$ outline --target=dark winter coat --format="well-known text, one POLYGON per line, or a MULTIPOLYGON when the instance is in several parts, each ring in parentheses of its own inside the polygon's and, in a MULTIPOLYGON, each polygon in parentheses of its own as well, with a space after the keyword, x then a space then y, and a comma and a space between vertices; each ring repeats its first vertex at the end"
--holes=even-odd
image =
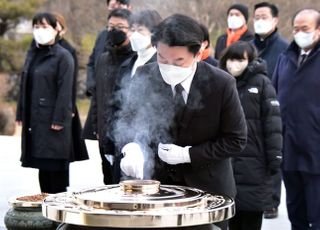
POLYGON ((218 61, 214 58, 210 56, 209 57, 201 61, 207 62, 206 63, 210 64, 215 67, 219 66, 218 65, 218 61))
MULTIPOLYGON (((197 63, 197 68, 191 86, 186 106, 179 119, 173 125, 173 98, 171 86, 163 81, 159 68, 158 63, 152 63, 138 68, 130 86, 130 99, 128 103, 128 113, 124 111, 118 115, 126 125, 128 123, 128 128, 124 127, 120 137, 127 140, 125 144, 133 141, 155 147, 152 152, 156 153, 159 142, 166 143, 173 143, 180 146, 192 146, 189 150, 192 163, 169 165, 161 161, 155 153, 155 160, 154 178, 165 184, 178 184, 199 188, 215 194, 223 194, 233 197, 236 193, 230 157, 234 157, 242 151, 246 143, 246 126, 244 116, 238 96, 234 79, 228 74, 202 61, 197 63)), ((147 168, 154 161, 148 160, 147 168)), ((145 172, 145 177, 150 172, 145 172)), ((143 149, 148 147, 142 145, 143 149)))
MULTIPOLYGON (((215 59, 219 60, 222 54, 222 53, 226 47, 227 39, 227 35, 226 33, 218 37, 215 48, 215 59)), ((244 41, 250 41, 254 39, 254 35, 251 31, 247 30, 240 38, 239 40, 244 41)))
MULTIPOLYGON (((86 92, 87 96, 92 96, 92 90, 94 89, 95 85, 95 80, 94 76, 95 66, 98 59, 102 53, 106 51, 107 30, 102 30, 98 35, 87 65, 87 75, 86 88, 86 92)), ((96 134, 93 125, 92 127, 93 122, 92 107, 92 103, 91 101, 86 121, 84 125, 83 134, 83 138, 85 139, 89 139, 96 140, 96 134)))
POLYGON ((88 153, 86 147, 84 139, 82 137, 82 127, 79 114, 76 103, 77 92, 77 88, 78 70, 79 69, 78 60, 77 56, 76 51, 66 40, 62 38, 58 42, 61 46, 70 52, 72 56, 74 61, 74 65, 75 69, 73 78, 72 99, 73 114, 72 121, 72 132, 73 154, 73 159, 76 161, 89 159, 88 153))
POLYGON ((272 185, 270 176, 280 170, 282 141, 280 109, 279 104, 276 98, 276 94, 271 82, 266 75, 266 68, 265 63, 261 60, 255 60, 249 64, 243 75, 237 77, 237 88, 242 106, 246 119, 248 131, 247 145, 241 154, 233 158, 233 167, 235 179, 237 187, 236 204, 237 210, 248 211, 261 211, 265 210, 272 195, 272 185))
POLYGON ((86 88, 87 88, 86 92, 88 96, 91 96, 92 92, 92 88, 95 86, 94 71, 96 63, 98 59, 103 52, 105 52, 106 48, 107 30, 105 29, 99 33, 96 39, 94 47, 90 56, 89 59, 87 66, 87 75, 86 88))
MULTIPOLYGON (((134 54, 133 56, 129 58, 121 64, 119 71, 119 76, 121 76, 121 82, 130 81, 132 69, 133 69, 134 64, 136 61, 138 57, 138 54, 134 54)), ((152 58, 145 63, 145 64, 149 64, 157 61, 157 55, 155 54, 151 57, 152 58)))
POLYGON ((300 48, 293 41, 288 49, 280 55, 275 70, 272 81, 278 94, 278 98, 280 103, 281 113, 283 124, 283 134, 284 138, 283 155, 283 170, 290 171, 299 171, 314 174, 320 174, 320 102, 319 98, 320 82, 319 78, 320 66, 320 41, 308 56, 307 60, 298 68, 298 58, 300 54, 300 48))
MULTIPOLYGON (((112 168, 111 174, 112 180, 111 178, 112 183, 119 183, 120 179, 120 170, 119 163, 122 157, 120 154, 120 150, 115 147, 116 143, 112 133, 113 131, 116 114, 120 108, 123 101, 122 89, 130 86, 132 78, 131 79, 131 74, 134 64, 138 57, 136 53, 132 53, 134 54, 128 58, 120 65, 117 72, 117 76, 107 78, 103 84, 109 85, 107 92, 105 95, 104 103, 102 100, 96 107, 99 114, 95 115, 97 119, 94 126, 100 126, 100 135, 102 135, 103 141, 100 141, 100 149, 106 154, 115 155, 115 162, 112 168), (103 112, 99 106, 105 106, 103 112)), ((156 61, 156 55, 153 55, 151 59, 145 64, 151 63, 156 61)), ((97 88, 98 90, 100 91, 102 90, 97 88)))
MULTIPOLYGON (((101 55, 98 59, 97 64, 95 68, 95 72, 94 77, 96 84, 92 89, 92 118, 93 131, 99 135, 99 142, 101 147, 105 146, 106 140, 106 131, 107 127, 106 124, 111 118, 111 108, 114 100, 113 95, 115 89, 117 78, 119 75, 119 68, 124 61, 136 53, 131 49, 131 44, 120 48, 116 48, 108 47, 106 52, 101 55)), ((111 154, 113 153, 107 152, 104 154, 111 154)))
POLYGON ((269 36, 263 40, 260 39, 259 35, 255 34, 255 39, 254 37, 253 43, 257 49, 259 57, 265 60, 267 64, 267 71, 269 79, 271 79, 274 71, 277 60, 280 54, 285 51, 288 47, 288 42, 282 37, 280 35, 276 29, 270 36, 269 36))
POLYGON ((72 105, 72 87, 74 72, 74 62, 71 54, 65 49, 58 44, 56 44, 49 47, 47 53, 39 61, 39 65, 35 66, 34 73, 32 77, 34 82, 32 92, 27 87, 27 79, 29 75, 29 67, 38 48, 32 46, 27 55, 21 78, 20 93, 17 110, 17 120, 22 121, 22 150, 21 161, 23 162, 28 153, 34 158, 64 160, 70 160, 72 154, 71 139, 72 105), (63 126, 63 130, 55 131, 50 128, 52 124, 63 126), (27 104, 27 94, 32 95, 32 104, 27 104), (32 139, 31 143, 25 143, 30 140, 30 130, 32 135, 32 139), (27 144, 32 147, 27 149, 27 144), (30 114, 26 113, 30 110, 30 114))

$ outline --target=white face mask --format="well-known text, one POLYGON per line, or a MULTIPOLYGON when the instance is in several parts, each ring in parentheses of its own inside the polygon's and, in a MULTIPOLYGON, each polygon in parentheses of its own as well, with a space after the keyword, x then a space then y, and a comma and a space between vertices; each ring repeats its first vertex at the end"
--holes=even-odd
POLYGON ((182 82, 195 73, 195 70, 197 65, 196 62, 189 67, 183 67, 165 64, 159 63, 159 67, 161 75, 164 81, 168 84, 172 86, 174 86, 182 82))
POLYGON ((273 29, 273 25, 272 20, 268 20, 258 19, 260 20, 255 20, 254 23, 254 27, 255 33, 259 35, 263 35, 267 34, 273 29))
POLYGON ((41 45, 45 45, 49 43, 55 39, 57 32, 51 27, 47 27, 49 28, 41 28, 33 29, 33 35, 36 42, 41 45))
POLYGON ((226 67, 228 71, 232 76, 236 77, 241 75, 247 67, 248 65, 248 60, 244 60, 246 59, 240 61, 238 60, 232 60, 228 59, 226 63, 226 67))
POLYGON ((130 40, 131 46, 133 51, 142 51, 146 49, 150 46, 151 42, 151 36, 147 36, 135 31, 136 32, 133 32, 129 38, 130 40))
POLYGON ((294 35, 294 39, 298 46, 302 49, 310 47, 313 44, 314 40, 315 31, 307 33, 305 32, 299 32, 294 35))
POLYGON ((235 16, 229 16, 227 20, 228 24, 228 28, 233 29, 237 29, 241 28, 244 24, 245 23, 243 19, 241 17, 235 16))

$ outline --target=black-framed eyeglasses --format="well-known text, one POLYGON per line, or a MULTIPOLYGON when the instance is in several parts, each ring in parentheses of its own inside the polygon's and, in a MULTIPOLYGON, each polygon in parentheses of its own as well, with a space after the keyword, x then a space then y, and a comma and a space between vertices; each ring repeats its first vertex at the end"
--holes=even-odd
POLYGON ((127 30, 130 28, 125 26, 120 26, 114 25, 116 26, 111 25, 106 27, 108 31, 115 29, 118 30, 127 30))

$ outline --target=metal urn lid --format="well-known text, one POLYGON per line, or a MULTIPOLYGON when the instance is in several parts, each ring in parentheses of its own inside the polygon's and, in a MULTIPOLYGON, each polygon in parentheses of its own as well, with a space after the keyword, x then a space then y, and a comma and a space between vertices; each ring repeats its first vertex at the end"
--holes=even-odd
POLYGON ((181 186, 167 185, 161 185, 160 182, 152 180, 128 180, 118 184, 83 190, 71 193, 61 193, 49 196, 43 201, 42 208, 43 215, 47 218, 55 221, 78 225, 100 227, 131 228, 138 228, 181 227, 207 224, 222 221, 230 218, 235 214, 234 202, 231 198, 224 196, 215 196, 198 189, 181 186))

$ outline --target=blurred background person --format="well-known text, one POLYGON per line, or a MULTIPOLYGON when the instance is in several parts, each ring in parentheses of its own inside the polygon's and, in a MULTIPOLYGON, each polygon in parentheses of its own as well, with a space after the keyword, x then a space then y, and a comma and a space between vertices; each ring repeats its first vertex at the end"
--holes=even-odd
POLYGON ((247 22, 248 24, 249 12, 247 6, 246 6, 242 4, 232 4, 234 5, 230 6, 227 12, 227 25, 228 27, 226 33, 218 37, 215 48, 215 56, 214 56, 218 61, 224 49, 229 46, 235 42, 239 40, 245 41, 249 41, 253 39, 254 37, 253 33, 248 30, 247 22))
MULTIPOLYGON (((100 55, 104 52, 106 52, 106 45, 108 32, 107 28, 103 29, 97 36, 93 49, 88 61, 87 68, 86 92, 86 95, 90 97, 92 96, 92 90, 95 85, 95 80, 93 76, 94 75, 95 67, 97 61, 100 55)), ((84 127, 83 134, 83 138, 96 140, 96 133, 94 133, 92 125, 92 108, 90 104, 87 118, 84 127)), ((115 9, 126 9, 131 11, 131 7, 130 0, 107 0, 106 2, 108 13, 115 9)))
POLYGON ((23 167, 39 168, 39 180, 41 192, 52 193, 64 192, 69 184, 69 163, 72 158, 72 134, 71 130, 72 114, 72 89, 74 77, 74 61, 71 54, 57 43, 58 29, 56 17, 49 13, 39 13, 34 16, 32 23, 34 40, 28 52, 22 73, 16 120, 18 124, 22 124, 22 150, 21 161, 23 167))
POLYGON ((136 52, 133 56, 128 59, 121 65, 119 74, 123 80, 124 77, 126 79, 123 81, 131 80, 127 78, 128 76, 132 77, 135 73, 136 69, 140 66, 156 61, 156 49, 151 43, 151 38, 154 27, 158 25, 162 20, 162 19, 158 12, 154 10, 145 10, 133 14, 130 18, 130 29, 128 34, 132 50, 136 52))
MULTIPOLYGON (((288 46, 288 42, 283 38, 282 38, 278 32, 277 26, 279 21, 279 11, 276 5, 272 4, 268 2, 262 2, 254 5, 254 23, 255 37, 253 43, 257 49, 259 57, 265 60, 267 64, 267 70, 269 79, 271 79, 273 74, 274 69, 278 58, 281 53, 286 50, 288 46)), ((270 205, 264 214, 264 218, 276 218, 278 215, 278 208, 280 204, 281 196, 281 173, 280 171, 273 176, 273 193, 270 205)))
POLYGON ((82 127, 79 114, 76 103, 77 95, 77 88, 78 70, 79 68, 77 54, 75 49, 64 37, 67 31, 67 25, 64 17, 60 14, 56 12, 52 14, 57 18, 57 28, 58 34, 57 39, 57 43, 70 52, 73 58, 74 62, 74 74, 73 78, 72 99, 72 134, 73 152, 74 160, 84 160, 89 159, 87 150, 84 139, 82 137, 82 127))
MULTIPOLYGON (((277 26, 279 21, 279 11, 276 5, 268 2, 262 2, 254 5, 254 25, 255 37, 253 42, 258 52, 258 56, 263 59, 267 62, 268 77, 271 79, 277 60, 280 54, 288 48, 288 42, 279 34, 277 26)), ((274 207, 279 207, 279 201, 274 207)), ((280 199, 280 192, 277 198, 280 199)), ((278 181, 281 182, 281 180, 278 181)))
POLYGON ((129 23, 131 12, 125 9, 116 9, 111 11, 108 17, 106 51, 100 55, 96 64, 94 76, 96 84, 92 89, 92 121, 93 131, 96 133, 99 144, 99 151, 101 156, 103 177, 104 183, 107 184, 115 183, 113 180, 113 175, 111 165, 113 164, 114 148, 112 140, 107 138, 107 131, 110 127, 106 125, 108 121, 112 120, 112 113, 110 112, 113 100, 112 95, 116 86, 116 82, 118 74, 119 68, 125 60, 135 55, 135 52, 132 50, 128 36, 129 30, 129 23))
POLYGON ((238 92, 247 123, 248 132, 247 147, 237 156, 233 157, 232 163, 236 184, 237 191, 236 198, 236 215, 231 219, 229 224, 230 230, 257 230, 261 229, 262 223, 263 212, 268 206, 271 198, 272 176, 280 170, 282 142, 281 123, 279 103, 276 98, 276 92, 266 74, 266 65, 264 61, 257 58, 256 50, 250 42, 239 41, 228 47, 223 54, 220 60, 220 66, 236 78, 238 92))
POLYGON ((284 183, 286 188, 286 196, 288 215, 293 230, 308 229, 320 229, 320 161, 320 104, 319 95, 320 83, 319 78, 320 64, 320 14, 318 10, 314 9, 304 9, 295 14, 293 20, 293 40, 286 51, 280 55, 276 66, 272 80, 277 91, 280 104, 283 127, 284 142, 282 171, 284 183))
POLYGON ((110 10, 110 12, 115 9, 124 9, 131 10, 130 0, 107 0, 106 2, 107 4, 107 8, 109 12, 110 10))
POLYGON ((208 29, 205 25, 200 23, 200 26, 203 32, 204 39, 202 43, 201 52, 201 61, 204 61, 216 67, 218 66, 218 61, 210 55, 212 55, 212 48, 210 45, 210 38, 208 29))
POLYGON ((130 27, 128 35, 131 47, 135 53, 120 65, 118 76, 111 82, 109 84, 115 85, 114 90, 109 93, 108 94, 105 99, 111 102, 106 110, 108 111, 107 120, 105 124, 106 128, 105 128, 108 141, 107 140, 108 145, 106 147, 109 160, 110 159, 114 159, 112 162, 113 168, 112 173, 113 183, 119 183, 121 176, 120 166, 121 154, 116 152, 115 143, 115 139, 113 136, 113 125, 116 121, 116 115, 126 99, 127 95, 122 93, 123 88, 128 88, 137 69, 141 66, 157 61, 156 48, 152 45, 151 40, 152 33, 154 29, 162 20, 162 19, 158 12, 154 10, 144 10, 133 14, 130 18, 130 27))

